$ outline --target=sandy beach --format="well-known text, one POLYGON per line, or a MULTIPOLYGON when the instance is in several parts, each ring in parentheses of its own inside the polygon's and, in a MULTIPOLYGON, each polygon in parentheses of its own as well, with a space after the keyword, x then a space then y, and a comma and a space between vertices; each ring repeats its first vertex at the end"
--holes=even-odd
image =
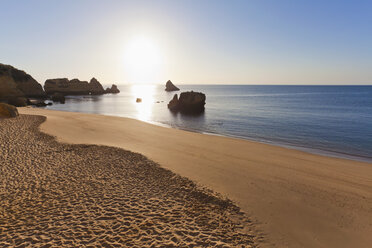
POLYGON ((0 247, 154 247, 323 248, 372 248, 372 52, 371 45, 372 1, 189 1, 185 0, 137 1, 124 0, 96 1, 80 0, 48 1, 44 0, 22 1, 1 1, 0 92, 0 247))
POLYGON ((92 145, 72 145, 57 143, 53 137, 40 133, 37 128, 46 118, 39 116, 21 116, 16 118, 0 120, 1 145, 0 174, 0 247, 197 247, 249 247, 253 246, 253 238, 244 227, 249 220, 231 202, 216 195, 212 192, 198 188, 194 183, 163 168, 139 154, 116 148, 92 145))
POLYGON ((163 167, 188 178, 200 185, 205 186, 233 200, 249 217, 253 223, 257 238, 263 237, 264 241, 259 244, 264 247, 369 247, 372 243, 372 174, 372 168, 370 163, 328 157, 280 147, 237 139, 205 135, 191 132, 161 127, 131 119, 78 113, 71 113, 31 108, 21 108, 20 113, 46 116, 48 120, 41 125, 42 131, 57 137, 58 141, 76 144, 95 144, 113 146, 140 153, 159 164, 163 167))

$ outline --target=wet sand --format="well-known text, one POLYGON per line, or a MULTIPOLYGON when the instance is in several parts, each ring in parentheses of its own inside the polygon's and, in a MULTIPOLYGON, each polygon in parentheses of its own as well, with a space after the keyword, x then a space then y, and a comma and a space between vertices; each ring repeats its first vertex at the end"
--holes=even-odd
POLYGON ((74 145, 58 143, 52 136, 41 133, 38 128, 41 123, 45 121, 45 117, 22 115, 16 118, 0 120, 0 247, 210 247, 254 247, 254 237, 250 235, 246 227, 251 223, 232 202, 210 191, 196 186, 192 181, 177 175, 139 154, 112 147, 92 145, 74 145))
POLYGON ((291 149, 237 139, 205 135, 161 127, 131 119, 115 117, 24 108, 20 109, 20 113, 46 115, 48 120, 40 126, 42 131, 56 136, 60 141, 78 144, 96 144, 113 146, 140 153, 170 170, 224 195, 236 202, 253 222, 256 230, 256 237, 263 235, 265 241, 259 244, 265 247, 371 247, 372 241, 372 182, 372 164, 317 155, 291 149))

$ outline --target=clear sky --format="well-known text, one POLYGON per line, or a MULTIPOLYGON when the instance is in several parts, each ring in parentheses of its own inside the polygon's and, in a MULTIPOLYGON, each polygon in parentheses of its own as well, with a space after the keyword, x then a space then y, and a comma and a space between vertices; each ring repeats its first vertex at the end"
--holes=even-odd
POLYGON ((49 78, 64 77, 88 80, 95 75, 103 84, 146 83, 163 83, 169 79, 178 84, 186 83, 231 84, 372 84, 372 1, 354 1, 256 0, 233 1, 203 0, 138 1, 110 0, 95 1, 91 0, 1 0, 0 5, 0 62, 12 65, 29 73, 42 83, 49 78))

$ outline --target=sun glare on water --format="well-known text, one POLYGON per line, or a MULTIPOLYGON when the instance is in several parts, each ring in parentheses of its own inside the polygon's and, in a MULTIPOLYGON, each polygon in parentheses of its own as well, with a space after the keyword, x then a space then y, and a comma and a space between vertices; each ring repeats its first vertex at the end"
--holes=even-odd
POLYGON ((124 54, 124 69, 125 77, 130 83, 135 84, 152 84, 161 82, 163 80, 162 76, 164 71, 164 57, 158 45, 151 39, 144 36, 139 36, 130 40, 125 47, 124 54))
POLYGON ((132 103, 133 103, 136 109, 136 118, 143 121, 147 121, 151 119, 153 109, 155 101, 154 95, 156 89, 156 85, 132 85, 131 88, 131 94, 133 97, 132 103), (137 103, 135 102, 136 98, 141 98, 141 102, 137 103))

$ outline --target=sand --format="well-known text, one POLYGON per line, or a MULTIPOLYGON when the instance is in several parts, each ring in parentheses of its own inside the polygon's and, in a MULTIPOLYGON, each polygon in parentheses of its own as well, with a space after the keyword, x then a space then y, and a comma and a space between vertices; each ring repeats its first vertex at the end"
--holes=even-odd
POLYGON ((46 117, 22 115, 16 118, 0 120, 0 247, 210 247, 252 247, 254 239, 245 228, 249 221, 234 204, 212 192, 198 187, 191 181, 177 175, 139 154, 126 151, 118 148, 92 145, 73 145, 57 143, 53 137, 39 132, 38 128, 46 117))
POLYGON ((372 247, 372 164, 317 155, 291 149, 237 139, 206 135, 161 127, 131 119, 78 113, 71 113, 28 108, 22 108, 19 113, 47 116, 47 121, 41 125, 41 130, 55 136, 60 141, 78 144, 96 144, 113 146, 140 153, 164 167, 224 195, 235 202, 249 217, 253 221, 257 237, 263 237, 261 247, 372 247))

